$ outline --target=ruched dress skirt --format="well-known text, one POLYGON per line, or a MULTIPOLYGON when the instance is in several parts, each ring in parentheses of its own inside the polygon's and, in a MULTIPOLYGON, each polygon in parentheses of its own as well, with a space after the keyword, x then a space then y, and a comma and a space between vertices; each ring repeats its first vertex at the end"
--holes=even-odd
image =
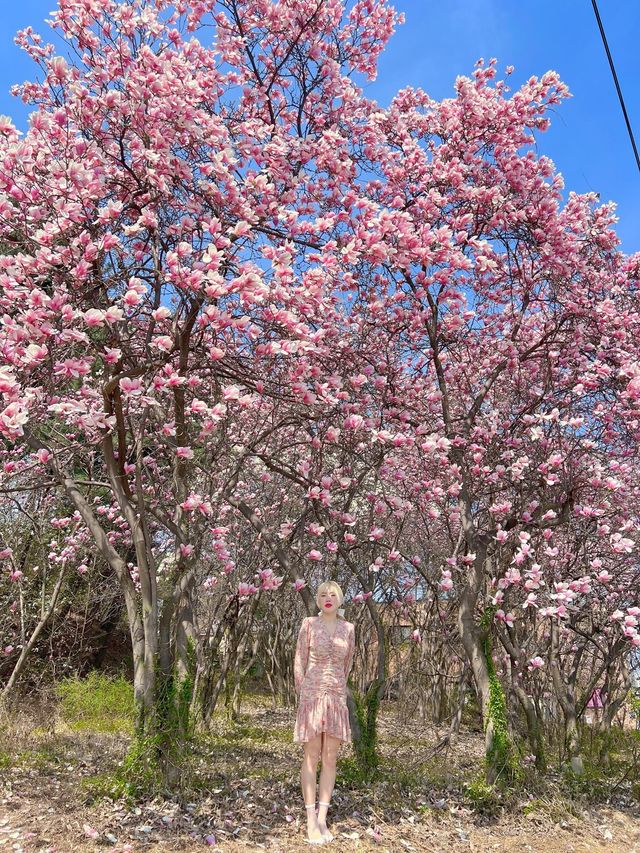
POLYGON ((293 738, 294 742, 305 743, 323 731, 349 744, 352 740, 346 696, 346 681, 353 663, 355 644, 355 629, 353 624, 338 617, 333 635, 329 633, 324 617, 320 616, 304 618, 297 639, 294 667, 295 685, 299 700, 293 738))

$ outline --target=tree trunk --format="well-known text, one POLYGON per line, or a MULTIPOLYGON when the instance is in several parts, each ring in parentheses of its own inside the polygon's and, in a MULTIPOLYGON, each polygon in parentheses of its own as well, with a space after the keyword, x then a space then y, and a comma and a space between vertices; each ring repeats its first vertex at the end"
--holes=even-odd
POLYGON ((631 683, 629 669, 624 657, 620 657, 615 665, 608 668, 606 674, 601 695, 604 701, 604 705, 601 725, 602 739, 599 758, 601 766, 608 770, 611 764, 611 756, 612 736, 611 732, 613 721, 624 703, 631 687, 631 683))
POLYGON ((558 659, 558 626, 552 619, 551 626, 551 645, 550 666, 555 692, 563 712, 565 724, 565 743, 572 771, 577 775, 582 775, 584 771, 584 764, 581 752, 574 691, 564 684, 561 676, 558 659))
POLYGON ((535 703, 513 676, 513 669, 519 656, 516 645, 506 630, 499 633, 500 641, 510 657, 512 669, 511 689, 516 696, 524 711, 527 727, 527 735, 531 751, 534 756, 537 769, 543 772, 546 768, 545 753, 541 722, 535 703))
POLYGON ((485 737, 486 776, 488 784, 494 784, 508 769, 510 754, 510 746, 507 726, 504 690, 494 670, 490 637, 491 625, 477 625, 475 617, 475 609, 481 585, 483 568, 486 555, 478 548, 476 559, 469 570, 468 581, 461 592, 458 610, 458 628, 462 644, 465 650, 480 700, 485 737))
MULTIPOLYGON (((88 502, 75 481, 61 466, 54 455, 51 464, 62 486, 92 535, 100 553, 116 573, 124 596, 132 645, 134 677, 134 700, 136 711, 135 729, 138 755, 148 762, 150 754, 145 745, 147 736, 153 735, 156 745, 154 758, 164 770, 174 762, 165 759, 164 753, 169 750, 174 754, 179 753, 181 746, 167 729, 166 697, 157 686, 158 653, 160 626, 156 580, 156 569, 144 520, 144 507, 136 512, 124 492, 110 436, 102 442, 110 481, 116 498, 130 527, 140 578, 140 592, 136 589, 127 564, 114 548, 88 502)), ((170 771, 164 781, 171 787, 174 781, 173 775, 170 771)), ((35 450, 42 446, 36 439, 28 437, 35 450)))
POLYGON ((542 729, 535 704, 529 695, 528 696, 522 687, 514 684, 513 689, 524 711, 527 725, 527 735, 532 754, 535 756, 535 761, 536 767, 539 771, 544 772, 546 768, 546 762, 542 729))
POLYGON ((452 716, 448 736, 448 743, 449 747, 455 745, 460 731, 468 687, 469 671, 469 666, 466 661, 458 682, 458 693, 456 703, 456 707, 452 716))

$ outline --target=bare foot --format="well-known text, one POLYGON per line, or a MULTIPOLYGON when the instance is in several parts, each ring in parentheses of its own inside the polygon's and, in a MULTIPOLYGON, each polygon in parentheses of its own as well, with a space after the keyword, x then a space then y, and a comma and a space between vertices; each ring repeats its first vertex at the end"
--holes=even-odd
POLYGON ((309 810, 307 817, 307 837, 308 841, 315 843, 323 842, 325 840, 319 826, 316 812, 309 810))
POLYGON ((326 822, 322 821, 322 822, 318 821, 318 826, 323 838, 327 841, 332 841, 334 837, 327 827, 326 822))
POLYGON ((322 842, 325 840, 317 821, 313 822, 309 819, 307 827, 307 839, 311 842, 317 843, 322 842))

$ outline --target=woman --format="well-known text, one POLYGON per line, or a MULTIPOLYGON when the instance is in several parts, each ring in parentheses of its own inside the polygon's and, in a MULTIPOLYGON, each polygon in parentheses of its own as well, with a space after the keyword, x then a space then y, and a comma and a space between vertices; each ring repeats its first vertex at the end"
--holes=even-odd
POLYGON ((355 626, 340 617, 338 611, 343 601, 343 594, 339 584, 327 580, 317 588, 316 602, 320 610, 320 615, 303 619, 297 641, 294 669, 295 686, 299 701, 293 740, 304 745, 304 756, 301 771, 301 786, 307 812, 307 840, 316 845, 333 840, 333 835, 327 830, 326 817, 335 781, 338 749, 341 742, 351 743, 351 733, 346 697, 346 683, 353 661, 355 645, 355 626), (321 758, 322 764, 319 785, 319 808, 317 814, 315 803, 317 766, 321 758))

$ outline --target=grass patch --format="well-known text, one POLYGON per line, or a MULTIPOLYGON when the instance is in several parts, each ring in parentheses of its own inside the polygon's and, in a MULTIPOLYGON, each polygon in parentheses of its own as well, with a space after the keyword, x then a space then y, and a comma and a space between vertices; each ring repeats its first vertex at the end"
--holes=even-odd
POLYGON ((83 800, 84 804, 91 805, 103 799, 117 800, 122 793, 115 775, 113 772, 105 772, 88 778, 84 778, 80 780, 79 788, 84 793, 83 800))
POLYGON ((463 798, 466 805, 478 814, 488 817, 495 817, 502 811, 505 806, 505 794, 501 787, 488 784, 483 775, 478 777, 467 783, 463 784, 462 788, 463 798))
POLYGON ((134 726, 134 700, 133 687, 129 681, 122 676, 110 677, 94 670, 84 680, 76 677, 63 680, 57 686, 57 693, 60 704, 61 717, 72 730, 97 732, 115 734, 132 734, 134 726))
POLYGON ((406 795, 423 791, 428 779, 421 766, 417 768, 408 768, 399 760, 381 756, 378 766, 373 770, 369 768, 364 770, 354 756, 347 756, 338 760, 337 765, 337 783, 342 787, 354 790, 367 790, 372 783, 383 787, 388 791, 392 790, 402 795, 406 795))
POLYGON ((272 767, 253 767, 246 771, 247 776, 252 779, 264 779, 286 783, 290 781, 292 775, 288 770, 277 771, 272 767))
POLYGON ((63 760, 53 747, 48 747, 44 746, 38 749, 27 749, 20 752, 16 758, 16 765, 20 765, 24 767, 39 770, 45 770, 49 768, 53 765, 57 766, 61 764, 63 760))
POLYGON ((380 778, 381 772, 379 768, 372 776, 370 771, 364 776, 361 767, 353 756, 348 756, 343 758, 338 759, 336 768, 337 772, 336 779, 336 783, 341 787, 349 789, 359 789, 380 778))
POLYGON ((586 764, 584 774, 575 774, 571 769, 566 769, 562 775, 560 785, 561 791, 570 799, 581 798, 588 802, 598 803, 606 801, 611 787, 612 777, 603 773, 597 768, 586 764))
POLYGON ((406 794, 421 792, 424 788, 427 777, 422 766, 415 768, 408 767, 400 761, 394 759, 386 758, 381 760, 378 775, 379 779, 386 782, 401 793, 406 794))
POLYGON ((547 821, 551 821, 557 824, 570 817, 581 817, 579 810, 571 800, 566 799, 557 792, 553 796, 549 797, 534 798, 525 803, 522 809, 524 815, 529 818, 534 818, 538 817, 547 821))
POLYGON ((214 716, 212 723, 213 732, 202 734, 199 738, 203 744, 213 747, 218 747, 232 744, 239 745, 247 742, 252 744, 261 745, 267 742, 293 743, 293 732, 288 729, 273 729, 253 724, 247 721, 243 721, 236 723, 231 723, 220 717, 217 721, 214 716))

